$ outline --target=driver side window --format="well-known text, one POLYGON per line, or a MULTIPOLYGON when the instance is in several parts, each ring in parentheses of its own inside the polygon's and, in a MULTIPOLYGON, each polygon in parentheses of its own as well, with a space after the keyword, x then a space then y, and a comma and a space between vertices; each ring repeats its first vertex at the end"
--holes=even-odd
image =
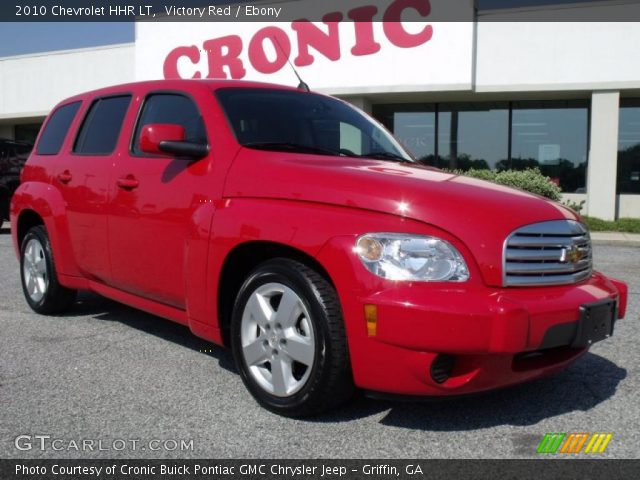
POLYGON ((183 95, 170 93, 158 93, 150 95, 146 99, 135 132, 132 148, 132 152, 137 155, 145 155, 140 148, 139 142, 140 138, 140 134, 144 126, 151 124, 172 124, 182 126, 185 130, 185 141, 203 144, 208 144, 206 132, 202 116, 194 102, 189 98, 183 95))

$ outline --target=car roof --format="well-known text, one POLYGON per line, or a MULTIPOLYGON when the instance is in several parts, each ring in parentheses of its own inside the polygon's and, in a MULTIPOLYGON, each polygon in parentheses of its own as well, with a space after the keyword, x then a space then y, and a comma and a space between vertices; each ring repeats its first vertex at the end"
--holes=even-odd
POLYGON ((88 98, 93 98, 103 96, 114 95, 122 93, 143 93, 152 90, 181 90, 194 92, 200 90, 214 90, 231 87, 240 88, 255 88, 274 89, 296 91, 297 89, 293 87, 263 82, 239 80, 224 80, 176 79, 174 80, 156 80, 126 83, 120 84, 86 92, 67 98, 60 102, 57 106, 88 98))

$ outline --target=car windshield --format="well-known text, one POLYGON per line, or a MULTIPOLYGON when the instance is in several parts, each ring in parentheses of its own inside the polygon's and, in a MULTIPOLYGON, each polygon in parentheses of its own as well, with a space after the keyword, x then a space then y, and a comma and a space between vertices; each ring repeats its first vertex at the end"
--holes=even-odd
POLYGON ((385 128, 347 103, 333 98, 309 92, 288 90, 260 88, 224 88, 216 91, 217 97, 222 106, 238 142, 246 148, 339 156, 362 157, 401 162, 415 162, 412 158, 385 128))

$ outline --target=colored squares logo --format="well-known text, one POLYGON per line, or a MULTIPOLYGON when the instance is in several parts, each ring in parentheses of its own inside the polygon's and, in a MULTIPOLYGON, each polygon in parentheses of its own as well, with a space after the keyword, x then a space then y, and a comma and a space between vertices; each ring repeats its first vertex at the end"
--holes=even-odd
POLYGON ((545 434, 536 451, 539 454, 577 454, 581 453, 592 454, 599 454, 604 453, 613 436, 611 433, 598 433, 574 432, 572 433, 549 433, 545 434))
POLYGON ((612 437, 612 433, 601 433, 599 434, 594 434, 589 441, 585 450, 585 453, 603 453, 607 447, 612 437))

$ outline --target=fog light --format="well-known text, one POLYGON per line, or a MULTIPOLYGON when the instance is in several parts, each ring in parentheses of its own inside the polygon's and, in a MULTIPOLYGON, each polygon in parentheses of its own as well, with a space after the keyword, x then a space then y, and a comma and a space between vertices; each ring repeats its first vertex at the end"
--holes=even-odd
POLYGON ((439 354, 434 360, 431 365, 430 372, 431 378, 437 383, 442 383, 446 381, 451 375, 453 369, 455 357, 451 355, 443 354, 439 354))
POLYGON ((368 336, 376 336, 377 332, 377 306, 372 304, 365 304, 364 308, 367 331, 368 336))

